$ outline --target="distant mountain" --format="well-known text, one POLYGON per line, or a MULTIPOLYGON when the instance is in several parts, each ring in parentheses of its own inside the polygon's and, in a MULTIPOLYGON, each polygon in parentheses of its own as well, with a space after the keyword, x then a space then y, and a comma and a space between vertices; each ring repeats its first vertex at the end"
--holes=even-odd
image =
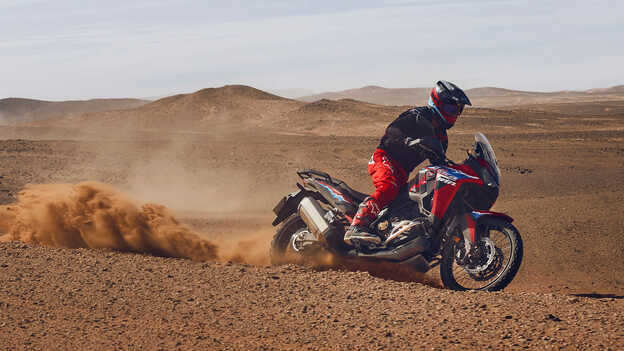
MULTIPOLYGON (((489 107, 515 106, 525 104, 548 103, 580 101, 608 100, 624 98, 624 85, 603 89, 593 89, 586 91, 531 92, 514 90, 492 87, 483 87, 465 90, 474 106, 489 107)), ((377 86, 366 86, 366 87, 335 92, 329 92, 301 97, 297 100, 310 102, 325 99, 332 100, 351 99, 383 105, 399 106, 404 105, 426 105, 431 88, 385 88, 377 86)))
POLYGON ((595 94, 619 94, 624 93, 624 85, 617 85, 619 86, 615 86, 608 88, 601 88, 591 89, 587 91, 588 93, 595 94))
POLYGON ((56 102, 30 99, 20 98, 6 98, 0 100, 0 124, 14 124, 35 121, 64 116, 75 116, 84 114, 84 113, 133 108, 143 105, 150 101, 135 99, 96 99, 81 101, 66 101, 56 102))
POLYGON ((427 99, 430 88, 386 88, 378 86, 367 86, 357 89, 352 89, 336 92, 329 92, 301 97, 297 99, 299 100, 310 102, 325 99, 332 100, 349 99, 353 99, 366 102, 383 105, 393 105, 395 106, 420 104, 420 101, 427 99))
POLYGON ((287 98, 291 98, 292 99, 297 98, 301 96, 310 95, 314 94, 314 91, 310 89, 298 88, 293 88, 289 89, 271 90, 269 92, 276 95, 287 98))

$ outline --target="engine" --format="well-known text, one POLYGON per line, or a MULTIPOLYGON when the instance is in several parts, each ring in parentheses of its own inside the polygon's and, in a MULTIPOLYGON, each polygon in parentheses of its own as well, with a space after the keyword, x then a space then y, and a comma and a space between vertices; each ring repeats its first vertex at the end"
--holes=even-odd
POLYGON ((376 224, 378 232, 384 239, 384 244, 388 246, 395 246, 412 239, 418 236, 422 236, 426 234, 426 231, 423 218, 416 218, 408 220, 396 217, 393 217, 388 220, 384 220, 380 221, 376 224))

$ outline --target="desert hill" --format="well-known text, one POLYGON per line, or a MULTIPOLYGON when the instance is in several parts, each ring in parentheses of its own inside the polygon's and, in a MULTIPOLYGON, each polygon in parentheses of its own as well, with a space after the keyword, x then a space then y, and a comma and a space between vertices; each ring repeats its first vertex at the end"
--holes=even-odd
POLYGON ((309 133, 322 135, 352 133, 359 136, 384 127, 380 124, 386 123, 407 107, 385 106, 348 99, 336 101, 324 100, 307 103, 280 97, 248 86, 234 85, 215 88, 203 89, 193 93, 170 96, 139 107, 124 110, 106 111, 40 121, 28 124, 32 127, 59 128, 79 128, 83 131, 108 129, 118 131, 122 129, 142 131, 213 132, 240 131, 260 129, 267 131, 286 133, 309 133))
POLYGON ((218 88, 207 88, 188 94, 180 94, 163 98, 139 107, 123 110, 88 113, 78 116, 43 121, 30 124, 34 126, 48 126, 78 128, 89 130, 105 128, 124 129, 150 131, 160 130, 181 131, 219 131, 262 127, 269 123, 272 124, 277 117, 300 106, 302 102, 286 99, 251 87, 240 85, 231 85, 218 88))
POLYGON ((378 105, 351 99, 331 100, 323 99, 302 106, 287 113, 283 118, 282 127, 291 132, 308 133, 319 135, 352 135, 361 136, 376 135, 383 131, 386 124, 407 108, 407 107, 378 105))
POLYGON ((599 116, 616 118, 624 116, 624 100, 611 100, 607 101, 580 102, 568 102, 532 104, 525 104, 514 107, 514 110, 520 113, 546 112, 551 113, 557 113, 563 116, 599 116))
POLYGON ((146 104, 148 100, 130 99, 94 99, 82 101, 58 101, 60 102, 18 98, 6 98, 0 100, 0 123, 5 124, 14 124, 42 120, 57 117, 73 115, 81 115, 86 113, 133 108, 146 104))
MULTIPOLYGON (((583 91, 536 92, 514 90, 492 87, 484 87, 468 89, 466 91, 474 106, 491 107, 514 106, 531 103, 545 103, 590 101, 603 100, 624 100, 624 86, 616 86, 616 87, 583 91)), ((377 86, 366 86, 366 87, 335 92, 330 92, 300 97, 299 100, 306 101, 315 101, 321 99, 337 100, 348 98, 383 105, 417 105, 426 104, 430 88, 385 88, 377 86)))

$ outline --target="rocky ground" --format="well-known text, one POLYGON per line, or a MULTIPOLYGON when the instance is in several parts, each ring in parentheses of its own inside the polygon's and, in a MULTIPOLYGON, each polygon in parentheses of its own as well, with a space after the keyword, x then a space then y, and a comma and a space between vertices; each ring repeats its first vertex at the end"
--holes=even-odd
POLYGON ((12 243, 0 245, 0 310, 0 339, 4 349, 54 350, 147 349, 161 350, 178 349, 295 349, 299 350, 408 349, 440 350, 453 349, 588 349, 620 350, 624 341, 624 301, 621 296, 578 296, 535 292, 462 293, 439 289, 418 283, 398 282, 375 278, 364 272, 317 271, 291 266, 272 267, 225 263, 205 263, 124 253, 79 249, 55 249, 12 243))

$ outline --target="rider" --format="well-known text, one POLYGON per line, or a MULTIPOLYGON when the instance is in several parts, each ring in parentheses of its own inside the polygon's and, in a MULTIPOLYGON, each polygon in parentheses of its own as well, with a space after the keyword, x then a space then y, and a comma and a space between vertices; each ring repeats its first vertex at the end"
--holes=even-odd
POLYGON ((372 195, 364 199, 352 221, 351 225, 344 236, 344 241, 348 244, 358 243, 381 244, 381 239, 378 235, 369 232, 368 226, 377 216, 381 208, 388 206, 397 195, 401 187, 407 182, 409 173, 418 165, 427 158, 434 164, 441 162, 448 146, 448 139, 446 130, 451 128, 463 110, 465 105, 472 105, 464 92, 454 84, 446 81, 438 81, 431 91, 428 106, 418 107, 405 111, 388 126, 376 150, 373 154, 368 164, 368 170, 376 190, 372 195), (412 147, 417 144, 421 147, 412 147))

